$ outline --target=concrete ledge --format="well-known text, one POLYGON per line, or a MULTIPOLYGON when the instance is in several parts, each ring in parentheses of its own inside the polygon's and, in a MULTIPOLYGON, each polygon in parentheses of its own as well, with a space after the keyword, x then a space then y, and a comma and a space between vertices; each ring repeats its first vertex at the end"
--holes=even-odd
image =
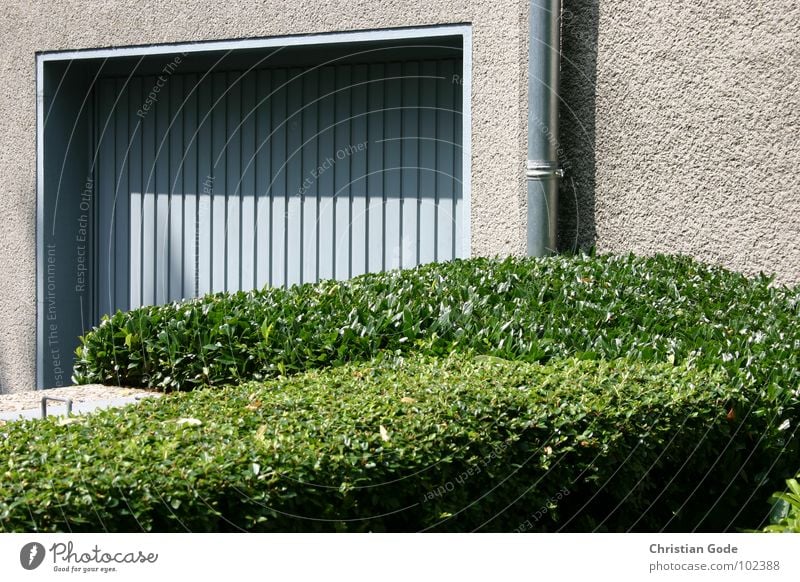
MULTIPOLYGON (((92 412, 96 410, 124 406, 136 403, 145 398, 160 397, 159 393, 144 393, 139 395, 121 397, 105 399, 82 401, 73 403, 72 412, 75 414, 83 414, 92 412)), ((10 421, 26 419, 34 419, 41 418, 41 409, 39 407, 27 409, 0 412, 0 421, 10 421)), ((66 408, 62 403, 55 403, 51 406, 49 405, 47 410, 48 416, 64 416, 66 408)))

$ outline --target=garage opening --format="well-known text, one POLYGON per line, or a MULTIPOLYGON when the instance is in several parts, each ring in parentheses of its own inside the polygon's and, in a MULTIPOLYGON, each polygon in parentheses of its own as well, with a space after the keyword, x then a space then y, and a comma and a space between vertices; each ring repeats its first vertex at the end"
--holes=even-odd
POLYGON ((39 337, 38 387, 68 385, 77 337, 98 323, 104 314, 217 292, 292 285, 469 256, 468 159, 469 28, 455 27, 181 45, 39 55, 38 275, 39 337))

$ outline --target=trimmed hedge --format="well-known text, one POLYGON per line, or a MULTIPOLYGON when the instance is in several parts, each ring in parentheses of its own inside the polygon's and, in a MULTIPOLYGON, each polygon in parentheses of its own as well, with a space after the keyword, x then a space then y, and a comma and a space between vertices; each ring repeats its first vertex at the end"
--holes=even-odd
MULTIPOLYGON (((753 279, 683 257, 561 257, 541 259, 473 259, 363 276, 345 282, 327 281, 316 284, 244 293, 210 295, 195 300, 116 313, 82 339, 75 371, 75 381, 158 387, 169 391, 246 382, 367 360, 381 353, 445 356, 453 352, 469 352, 520 361, 557 364, 556 359, 575 358, 587 361, 623 359, 659 365, 673 365, 688 372, 714 370, 729 387, 747 396, 731 414, 736 430, 729 441, 719 443, 719 457, 709 462, 712 469, 694 485, 705 492, 718 490, 723 499, 711 504, 713 508, 727 507, 727 513, 706 516, 706 508, 678 502, 685 517, 688 506, 705 517, 702 526, 714 529, 741 522, 745 527, 761 527, 767 516, 749 501, 737 507, 743 491, 756 500, 782 485, 775 477, 794 473, 799 465, 796 434, 800 388, 800 288, 776 287, 764 276, 753 279)), ((647 515, 662 516, 659 506, 675 508, 675 496, 655 493, 656 506, 647 515)), ((674 490, 676 477, 665 473, 662 480, 674 490)), ((661 518, 634 522, 645 530, 661 518)), ((692 468, 699 476, 706 466, 692 468)))
POLYGON ((85 336, 79 348, 74 380, 78 383, 106 383, 130 386, 148 386, 171 390, 260 379, 353 361, 366 361, 383 350, 417 351, 437 357, 464 348, 509 359, 543 362, 555 357, 608 358, 628 357, 645 361, 683 363, 699 368, 721 365, 738 385, 757 385, 768 399, 796 398, 800 379, 800 290, 771 286, 767 277, 752 280, 724 269, 705 266, 687 257, 598 257, 580 256, 539 259, 473 259, 426 265, 415 269, 365 275, 346 282, 328 281, 283 289, 208 295, 198 299, 113 314, 85 336))
POLYGON ((774 408, 761 415, 743 414, 760 395, 725 382, 722 370, 692 370, 687 366, 629 361, 559 360, 542 365, 484 356, 453 355, 441 360, 416 355, 407 359, 387 356, 371 362, 218 389, 176 393, 123 409, 102 411, 88 416, 9 423, 0 428, 0 530, 11 531, 464 531, 644 530, 728 529, 733 526, 754 489, 738 468, 752 454, 752 471, 765 471, 776 459, 774 443, 752 437, 767 432, 774 408))
POLYGON ((800 484, 798 481, 800 478, 800 473, 796 478, 786 479, 786 488, 784 491, 776 492, 772 495, 771 500, 774 504, 770 515, 771 521, 770 525, 763 529, 769 533, 800 533, 800 484))

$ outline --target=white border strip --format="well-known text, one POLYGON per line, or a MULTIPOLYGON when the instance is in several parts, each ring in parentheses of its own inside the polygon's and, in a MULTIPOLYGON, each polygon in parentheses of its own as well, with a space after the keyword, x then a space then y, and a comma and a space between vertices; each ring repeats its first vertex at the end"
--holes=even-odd
POLYGON ((36 351, 35 364, 36 390, 42 389, 44 381, 43 367, 44 363, 44 274, 44 163, 43 155, 44 133, 44 61, 37 56, 36 63, 36 193, 37 199, 35 232, 36 244, 36 297, 35 306, 36 328, 36 351))
POLYGON ((468 26, 461 32, 463 45, 462 56, 462 76, 463 82, 462 95, 462 194, 464 207, 463 211, 462 240, 462 248, 466 258, 472 257, 471 220, 471 123, 472 79, 472 28, 468 26))
MULTIPOLYGON (((733 534, 609 533, 572 533, 519 535, 512 533, 465 534, 361 533, 338 534, 288 533, 31 533, 0 534, 0 563, 6 579, 17 580, 113 580, 117 582, 177 579, 246 580, 291 579, 351 582, 366 575, 354 576, 354 560, 358 560, 357 571, 380 573, 373 577, 383 582, 402 582, 426 580, 456 580, 460 582, 495 580, 566 580, 605 579, 626 582, 690 580, 696 582, 727 580, 796 581, 800 575, 796 535, 733 534), (34 541, 44 546, 40 566, 28 573, 21 563, 22 551, 34 541), (127 555, 136 562, 120 562, 127 555), (97 572, 84 572, 84 568, 98 568, 97 572), (100 576, 103 567, 114 570, 100 576), (70 556, 68 545, 74 545, 70 556)), ((516 531, 524 531, 526 521, 547 508, 514 507, 523 522, 516 531)))

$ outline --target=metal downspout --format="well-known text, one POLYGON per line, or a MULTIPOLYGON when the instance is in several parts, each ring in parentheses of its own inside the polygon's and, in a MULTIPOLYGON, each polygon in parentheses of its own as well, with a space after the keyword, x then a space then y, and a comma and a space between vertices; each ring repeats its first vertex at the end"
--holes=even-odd
POLYGON ((527 251, 529 256, 544 256, 556 251, 557 206, 559 179, 563 174, 558 163, 558 126, 561 0, 531 0, 529 20, 528 109, 528 156, 526 176, 527 180, 527 251))

